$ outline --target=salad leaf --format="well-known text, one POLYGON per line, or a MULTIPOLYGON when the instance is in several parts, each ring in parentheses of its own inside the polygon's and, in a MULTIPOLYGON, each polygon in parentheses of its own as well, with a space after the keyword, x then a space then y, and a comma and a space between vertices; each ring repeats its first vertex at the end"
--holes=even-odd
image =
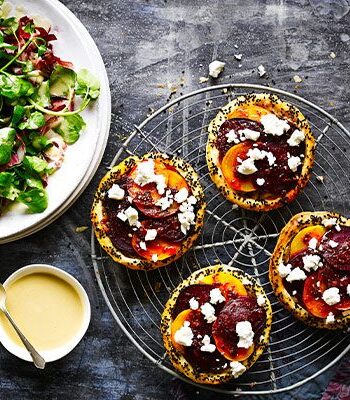
POLYGON ((14 75, 8 75, 0 74, 0 94, 10 99, 14 99, 23 96, 30 96, 34 93, 34 89, 33 85, 29 82, 14 75))
POLYGON ((48 167, 48 163, 43 159, 37 156, 25 156, 23 160, 23 165, 25 168, 29 173, 37 173, 38 175, 42 175, 47 172, 48 167))
POLYGON ((43 184, 41 180, 37 178, 31 177, 27 177, 26 180, 26 184, 30 187, 32 188, 43 189, 43 184))
POLYGON ((67 144, 72 144, 76 142, 79 138, 81 130, 85 128, 86 124, 82 117, 78 113, 73 115, 69 115, 62 118, 60 124, 53 129, 62 136, 64 140, 67 144))
POLYGON ((50 90, 50 95, 58 97, 68 97, 75 86, 76 82, 76 73, 72 69, 66 68, 60 65, 56 65, 51 75, 49 80, 50 90))
POLYGON ((49 81, 44 81, 39 87, 35 97, 34 98, 35 102, 41 106, 42 107, 49 107, 51 103, 50 92, 49 81))
POLYGON ((0 175, 0 196, 10 200, 15 200, 18 195, 19 195, 20 191, 15 185, 14 183, 15 179, 15 174, 11 172, 1 172, 0 175))
POLYGON ((11 124, 12 126, 16 126, 22 119, 25 113, 25 108, 21 105, 16 105, 13 110, 12 115, 11 124))
POLYGON ((92 75, 87 69, 82 69, 78 72, 77 77, 77 81, 76 94, 80 95, 84 97, 86 96, 94 100, 99 96, 100 90, 100 84, 97 78, 92 75))
POLYGON ((44 135, 36 134, 34 131, 32 136, 31 134, 30 137, 33 148, 39 151, 43 150, 52 145, 51 141, 45 136, 44 135))
POLYGON ((27 191, 21 193, 17 198, 17 200, 23 203, 28 207, 30 212, 33 213, 40 213, 44 211, 47 207, 48 205, 48 198, 46 190, 37 188, 34 188, 27 191))
POLYGON ((32 113, 31 113, 28 119, 18 125, 18 128, 22 130, 26 129, 33 130, 39 129, 41 127, 45 125, 45 118, 43 114, 40 112, 36 111, 32 113))
POLYGON ((7 127, 0 129, 0 164, 5 164, 9 162, 11 158, 12 149, 13 149, 15 141, 16 132, 13 128, 7 127))

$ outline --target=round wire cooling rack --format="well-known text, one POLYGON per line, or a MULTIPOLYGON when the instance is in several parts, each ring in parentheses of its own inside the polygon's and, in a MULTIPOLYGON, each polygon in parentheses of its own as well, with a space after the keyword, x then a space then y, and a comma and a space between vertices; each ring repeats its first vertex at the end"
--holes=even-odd
POLYGON ((148 358, 170 374, 199 387, 226 394, 268 394, 291 390, 311 380, 328 369, 350 350, 350 337, 342 332, 333 332, 309 328, 291 316, 277 300, 272 291, 268 277, 268 262, 281 229, 294 214, 303 211, 326 210, 339 212, 345 215, 349 208, 350 156, 347 152, 350 142, 350 134, 338 120, 316 105, 296 95, 280 90, 259 85, 237 84, 224 84, 195 91, 174 100, 158 110, 135 128, 122 145, 110 166, 133 154, 141 155, 150 151, 160 151, 181 156, 196 169, 205 192, 207 204, 206 218, 202 234, 197 243, 185 256, 171 265, 154 271, 135 271, 116 265, 103 251, 92 234, 91 240, 93 265, 101 291, 116 321, 133 344, 148 358), (277 94, 300 109, 308 119, 317 140, 316 160, 311 179, 307 187, 294 202, 279 209, 266 213, 257 213, 238 209, 223 198, 209 177, 205 159, 205 150, 208 124, 222 106, 234 97, 250 92, 267 92, 277 94), (194 383, 174 370, 164 350, 159 327, 163 308, 173 289, 197 269, 219 263, 231 265, 243 270, 253 276, 261 283, 270 299, 273 309, 273 321, 269 347, 255 365, 241 377, 226 384, 218 386, 199 385, 194 383))

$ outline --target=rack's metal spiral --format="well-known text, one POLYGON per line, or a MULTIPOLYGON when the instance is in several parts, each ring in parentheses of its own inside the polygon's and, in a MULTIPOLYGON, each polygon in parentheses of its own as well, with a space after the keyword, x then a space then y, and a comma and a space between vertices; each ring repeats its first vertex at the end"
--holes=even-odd
POLYGON ((138 125, 123 144, 112 162, 111 167, 130 154, 140 154, 154 150, 180 155, 193 165, 197 171, 206 194, 207 206, 206 220, 202 235, 194 248, 180 260, 170 266, 150 272, 132 271, 117 265, 101 250, 93 235, 91 239, 92 258, 97 279, 107 304, 121 328, 136 347, 147 357, 165 371, 184 380, 190 382, 173 369, 165 354, 159 330, 160 316, 164 305, 172 290, 193 271, 219 262, 235 266, 254 276, 261 282, 271 301, 274 313, 273 327, 269 347, 254 367, 240 378, 220 387, 204 387, 217 392, 232 394, 269 394, 292 389, 305 383, 323 372, 339 360, 350 348, 349 334, 323 331, 308 328, 286 312, 274 296, 268 278, 268 262, 279 232, 292 215, 303 210, 333 210, 346 215, 349 208, 350 159, 347 152, 350 142, 350 134, 339 121, 314 104, 293 94, 280 90, 257 85, 226 84, 206 88, 190 93, 170 102, 138 125), (207 125, 221 107, 231 98, 247 92, 268 92, 277 94, 287 101, 296 105, 308 118, 318 142, 316 160, 311 181, 304 192, 290 205, 268 213, 255 213, 237 209, 222 197, 209 177, 205 160, 205 147, 207 136, 207 125), (324 176, 324 183, 320 182, 319 176, 324 176))

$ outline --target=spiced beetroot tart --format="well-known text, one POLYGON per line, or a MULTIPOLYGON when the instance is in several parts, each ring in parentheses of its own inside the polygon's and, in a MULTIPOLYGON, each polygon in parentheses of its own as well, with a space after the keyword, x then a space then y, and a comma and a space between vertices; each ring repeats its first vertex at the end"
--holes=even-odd
POLYGON ((209 133, 206 151, 206 157, 210 175, 213 181, 225 197, 230 201, 244 208, 259 211, 266 211, 280 207, 284 204, 292 201, 308 182, 314 158, 315 141, 307 120, 297 108, 281 100, 275 95, 262 93, 240 96, 222 108, 209 125, 209 133))
POLYGON ((159 153, 151 153, 140 157, 132 156, 127 158, 109 171, 101 181, 95 196, 91 213, 91 218, 97 239, 103 248, 115 261, 133 269, 151 269, 166 265, 178 258, 190 248, 198 236, 202 226, 205 208, 204 195, 196 173, 190 165, 178 157, 172 157, 159 153))
POLYGON ((177 287, 168 301, 162 314, 161 327, 165 347, 173 366, 196 383, 218 384, 239 376, 252 366, 263 352, 269 339, 272 317, 271 305, 261 286, 252 278, 240 270, 223 265, 218 265, 204 268, 195 272, 186 279, 177 287))
POLYGON ((270 262, 270 279, 275 293, 284 306, 296 316, 307 324, 315 327, 333 329, 346 327, 350 322, 350 220, 335 213, 323 212, 304 212, 294 216, 282 230, 270 262))

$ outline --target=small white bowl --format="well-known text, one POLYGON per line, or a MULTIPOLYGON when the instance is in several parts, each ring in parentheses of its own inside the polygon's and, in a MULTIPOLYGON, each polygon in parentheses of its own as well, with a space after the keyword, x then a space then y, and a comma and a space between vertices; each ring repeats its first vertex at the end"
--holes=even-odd
MULTIPOLYGON (((8 277, 4 284, 5 289, 12 283, 22 277, 34 273, 44 273, 54 275, 64 280, 76 290, 82 302, 83 312, 83 321, 79 330, 71 340, 65 344, 59 347, 50 350, 40 351, 40 353, 46 362, 50 362, 55 361, 65 356, 74 349, 83 337, 86 332, 90 322, 91 316, 91 309, 89 300, 86 291, 78 281, 70 274, 60 269, 50 265, 44 264, 33 264, 21 268, 8 277)), ((26 361, 33 361, 28 351, 12 341, 2 326, 0 324, 0 341, 9 352, 26 361)))

